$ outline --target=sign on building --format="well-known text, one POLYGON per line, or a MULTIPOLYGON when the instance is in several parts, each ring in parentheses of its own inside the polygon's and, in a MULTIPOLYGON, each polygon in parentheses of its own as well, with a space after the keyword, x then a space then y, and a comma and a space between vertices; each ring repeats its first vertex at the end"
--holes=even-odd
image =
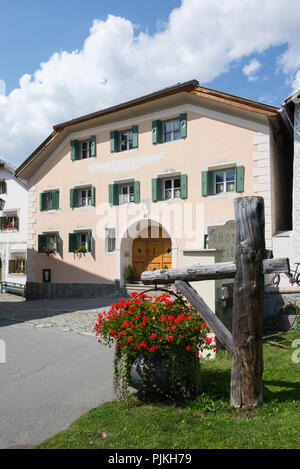
POLYGON ((229 220, 225 225, 212 227, 208 227, 208 231, 207 248, 212 249, 212 248, 220 250, 222 252, 220 262, 232 261, 235 257, 235 224, 234 220, 229 220))

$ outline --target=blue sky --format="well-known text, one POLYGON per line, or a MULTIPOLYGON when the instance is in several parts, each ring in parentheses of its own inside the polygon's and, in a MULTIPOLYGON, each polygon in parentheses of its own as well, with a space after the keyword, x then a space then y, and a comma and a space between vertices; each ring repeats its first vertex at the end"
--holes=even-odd
POLYGON ((109 14, 128 18, 131 22, 152 33, 156 30, 159 23, 167 21, 170 12, 181 4, 181 0, 169 0, 146 2, 139 0, 86 0, 15 0, 11 1, 1 0, 0 31, 0 76, 6 83, 6 92, 8 93, 18 86, 19 79, 25 73, 32 73, 39 68, 40 63, 47 60, 54 53, 61 50, 70 51, 81 48, 88 34, 94 19, 100 19, 105 20, 109 14))
POLYGON ((9 2, 2 0, 0 4, 0 116, 0 156, 18 165, 32 152, 51 131, 54 124, 133 98, 178 82, 196 78, 205 86, 278 106, 296 89, 300 87, 300 4, 299 0, 286 0, 210 0, 153 0, 149 3, 138 0, 85 0, 13 0, 9 2))

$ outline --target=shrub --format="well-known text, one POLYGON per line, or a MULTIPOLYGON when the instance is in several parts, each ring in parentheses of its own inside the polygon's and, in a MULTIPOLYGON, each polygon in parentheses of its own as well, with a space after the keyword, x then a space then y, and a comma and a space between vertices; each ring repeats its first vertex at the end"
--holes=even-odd
POLYGON ((126 281, 128 281, 132 280, 134 272, 133 273, 133 269, 131 265, 129 264, 126 268, 124 273, 124 277, 126 281))
POLYGON ((130 375, 133 363, 142 379, 140 390, 142 394, 156 393, 175 398, 179 396, 184 397, 190 397, 198 392, 199 388, 200 361, 199 357, 203 349, 215 349, 215 345, 211 338, 207 336, 209 331, 206 323, 202 321, 195 309, 188 305, 180 298, 172 301, 169 295, 164 294, 155 298, 142 294, 133 293, 131 298, 111 306, 110 310, 99 314, 97 322, 94 327, 99 342, 110 346, 116 344, 115 361, 115 385, 121 394, 127 394, 130 381, 130 375))

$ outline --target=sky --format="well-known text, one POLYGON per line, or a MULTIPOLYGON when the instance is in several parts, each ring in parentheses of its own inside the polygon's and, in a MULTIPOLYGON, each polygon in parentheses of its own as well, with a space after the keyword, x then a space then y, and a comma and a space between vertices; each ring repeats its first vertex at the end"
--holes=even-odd
POLYGON ((0 156, 18 167, 51 132, 55 124, 126 101, 180 82, 196 79, 204 86, 277 106, 300 87, 300 0, 294 0, 153 0, 149 3, 138 0, 43 0, 0 0, 0 156))

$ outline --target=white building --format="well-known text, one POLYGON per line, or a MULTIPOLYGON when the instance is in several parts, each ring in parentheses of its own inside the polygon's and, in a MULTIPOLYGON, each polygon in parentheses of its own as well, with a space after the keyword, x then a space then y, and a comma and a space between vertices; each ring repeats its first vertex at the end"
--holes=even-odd
POLYGON ((11 164, 0 158, 0 278, 2 287, 4 282, 8 282, 18 284, 26 284, 26 268, 27 246, 27 186, 15 176, 15 169, 11 164))

